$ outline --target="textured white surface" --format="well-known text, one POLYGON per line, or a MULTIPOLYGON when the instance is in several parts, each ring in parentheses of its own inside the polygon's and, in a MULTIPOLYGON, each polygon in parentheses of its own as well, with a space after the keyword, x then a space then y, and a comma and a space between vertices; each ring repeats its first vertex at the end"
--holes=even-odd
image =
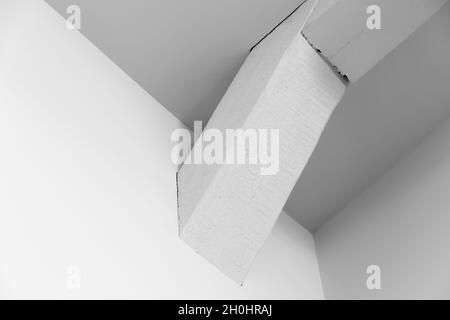
POLYGON ((262 176, 257 165, 184 165, 178 175, 180 235, 190 246, 238 283, 242 283, 255 257, 267 238, 287 199, 316 145, 329 117, 345 92, 344 84, 299 33, 308 12, 308 6, 304 6, 252 51, 210 120, 207 127, 222 130, 230 128, 257 129, 280 129, 280 171, 274 176, 262 176))
POLYGON ((290 217, 282 215, 256 261, 244 287, 239 287, 199 257, 177 237, 175 167, 170 160, 172 130, 183 126, 165 108, 143 90, 79 33, 67 30, 63 19, 42 1, 30 0, 0 0, 0 224, 0 298, 66 298, 241 299, 319 299, 323 297, 312 238, 308 231, 293 223, 290 217), (70 291, 65 287, 68 277, 67 268, 72 265, 81 267, 81 291, 70 291))

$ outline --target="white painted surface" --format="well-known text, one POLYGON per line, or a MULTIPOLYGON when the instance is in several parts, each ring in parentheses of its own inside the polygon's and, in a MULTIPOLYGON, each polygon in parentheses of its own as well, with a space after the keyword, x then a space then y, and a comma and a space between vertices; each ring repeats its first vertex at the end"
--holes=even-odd
MULTIPOLYGON (((271 175, 262 175, 259 165, 244 164, 202 165, 184 164, 178 175, 178 184, 180 227, 180 235, 182 239, 236 282, 243 283, 258 252, 269 235, 290 194, 317 144, 331 114, 344 94, 346 86, 341 80, 299 33, 310 10, 303 6, 289 19, 252 51, 211 118, 206 129, 213 128, 221 131, 224 137, 226 129, 239 129, 249 130, 272 129, 279 130, 279 143, 269 148, 276 148, 279 156, 279 169, 271 175)), ((195 154, 201 145, 198 141, 191 152, 195 154)), ((232 149, 227 144, 226 153, 232 149)))
MULTIPOLYGON (((355 82, 361 78, 388 54, 422 25, 448 1, 446 0, 393 0, 327 0, 323 2, 334 3, 320 16, 307 23, 302 33, 315 48, 319 49, 324 57, 344 75, 348 77, 351 82, 355 82), (375 6, 378 10, 377 23, 378 29, 369 29, 367 21, 374 12, 367 8, 375 6)), ((322 4, 319 10, 326 6, 322 4)))
POLYGON ((66 18, 66 8, 73 3, 80 5, 83 15, 83 24, 81 32, 86 36, 100 49, 179 119, 192 128, 194 120, 208 121, 251 48, 268 32, 305 0, 119 0, 45 0, 66 18))
POLYGON ((319 229, 316 238, 320 267, 326 298, 375 299, 450 299, 450 204, 449 200, 450 180, 450 120, 448 120, 398 163, 377 182, 364 192, 347 207, 319 229), (369 291, 366 287, 366 268, 370 265, 378 265, 381 269, 381 291, 369 291))
POLYGON ((42 1, 28 0, 0 0, 0 166, 0 298, 253 298, 323 298, 311 235, 283 213, 257 259, 244 287, 238 286, 196 254, 177 237, 175 167, 170 160, 170 134, 180 123, 79 33, 68 31, 62 18, 42 1), (70 291, 66 289, 67 268, 73 265, 81 267, 81 291, 70 291))

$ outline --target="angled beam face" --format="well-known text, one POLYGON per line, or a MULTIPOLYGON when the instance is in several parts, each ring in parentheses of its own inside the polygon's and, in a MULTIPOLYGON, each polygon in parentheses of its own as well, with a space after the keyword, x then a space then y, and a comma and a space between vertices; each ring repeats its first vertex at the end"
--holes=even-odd
MULTIPOLYGON (((203 135, 210 129, 220 130, 225 137, 227 129, 257 130, 262 129, 277 130, 279 135, 275 144, 268 145, 277 156, 278 168, 273 174, 264 174, 260 164, 183 165, 178 174, 179 229, 181 238, 200 254, 237 282, 242 284, 257 253, 270 233, 288 197, 312 153, 331 114, 343 95, 346 87, 344 83, 298 32, 306 16, 308 10, 300 10, 252 51, 213 115, 203 135)), ((201 153, 203 137, 199 138, 191 153, 196 154, 201 153)), ((234 152, 226 141, 225 153, 234 152)), ((274 141, 273 133, 268 142, 274 141)))
POLYGON ((425 22, 445 4, 448 0, 320 0, 317 9, 307 23, 302 33, 312 46, 321 52, 324 58, 342 74, 346 76, 351 82, 357 81, 425 22))

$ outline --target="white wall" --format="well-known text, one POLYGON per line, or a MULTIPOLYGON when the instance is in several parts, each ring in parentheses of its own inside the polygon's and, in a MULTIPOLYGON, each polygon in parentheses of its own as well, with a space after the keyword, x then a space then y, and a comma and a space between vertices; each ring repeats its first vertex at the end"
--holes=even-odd
POLYGON ((173 145, 169 140, 172 130, 181 126, 180 122, 125 74, 78 32, 68 30, 63 19, 42 1, 0 0, 0 294, 0 298, 295 298, 323 298, 312 236, 283 213, 254 265, 243 288, 237 285, 196 254, 177 237, 175 167, 170 160, 170 151, 173 145), (81 267, 81 289, 77 291, 66 290, 67 268, 72 265, 81 267))
POLYGON ((356 199, 345 209, 322 226, 316 235, 316 241, 323 284, 326 298, 383 299, 450 299, 450 120, 448 120, 408 154, 379 180, 356 199), (378 265, 381 269, 381 291, 371 291, 366 288, 366 268, 370 265, 378 265))

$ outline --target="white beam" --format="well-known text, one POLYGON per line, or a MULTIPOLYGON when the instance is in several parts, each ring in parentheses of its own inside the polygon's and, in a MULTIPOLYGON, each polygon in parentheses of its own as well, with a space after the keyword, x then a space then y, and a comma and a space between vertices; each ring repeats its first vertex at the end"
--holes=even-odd
MULTIPOLYGON (((181 238, 236 282, 242 283, 254 258, 268 236, 297 180, 311 155, 333 110, 340 100, 345 90, 345 85, 298 32, 311 6, 300 9, 289 19, 252 51, 210 120, 206 129, 215 128, 220 130, 240 128, 247 129, 280 129, 279 173, 272 176, 262 176, 258 166, 248 165, 183 165, 178 174, 179 226, 181 238)), ((197 143, 191 152, 196 153, 201 145, 197 143)))
POLYGON ((356 81, 365 74, 424 23, 445 4, 448 0, 320 0, 319 5, 303 30, 303 34, 312 46, 319 50, 325 59, 352 82, 356 81), (381 29, 373 29, 368 27, 367 22, 371 26, 378 13, 374 11, 374 5, 379 8, 379 17, 381 29))

